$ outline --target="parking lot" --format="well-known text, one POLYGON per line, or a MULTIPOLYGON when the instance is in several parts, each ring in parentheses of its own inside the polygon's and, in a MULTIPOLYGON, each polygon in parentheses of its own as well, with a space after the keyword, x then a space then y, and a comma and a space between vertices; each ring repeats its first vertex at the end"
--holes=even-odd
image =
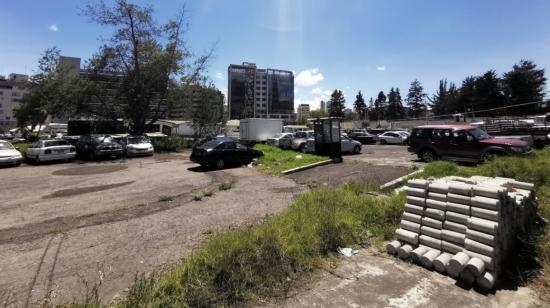
MULTIPOLYGON (((28 165, 1 169, 0 220, 0 303, 21 306, 47 298, 56 304, 84 296, 96 284, 102 299, 108 301, 131 285, 136 274, 157 271, 176 262, 186 256, 216 232, 241 225, 261 222, 264 217, 281 212, 290 205, 295 197, 308 189, 307 182, 296 179, 263 175, 253 168, 241 167, 215 171, 202 170, 189 161, 188 152, 181 154, 157 154, 153 157, 99 162, 28 165), (222 191, 218 188, 222 182, 232 182, 231 189, 222 191)), ((403 146, 383 146, 369 145, 364 147, 363 154, 346 156, 344 165, 331 165, 312 169, 317 175, 324 174, 347 181, 388 170, 387 177, 366 177, 367 180, 389 180, 407 173, 410 166, 418 164, 403 146)))

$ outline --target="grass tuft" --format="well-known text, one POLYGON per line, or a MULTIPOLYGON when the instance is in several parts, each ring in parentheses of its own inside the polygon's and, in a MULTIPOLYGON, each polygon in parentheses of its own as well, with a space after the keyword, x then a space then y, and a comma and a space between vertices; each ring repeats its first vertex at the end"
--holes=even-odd
POLYGON ((221 183, 218 188, 219 188, 220 191, 224 191, 229 190, 232 188, 233 183, 230 181, 225 181, 221 183))
POLYGON ((275 147, 263 144, 256 144, 255 149, 264 151, 264 156, 259 159, 258 169, 268 174, 276 175, 280 175, 282 171, 294 168, 311 164, 329 159, 328 157, 313 155, 314 154, 301 153, 290 150, 285 150, 275 147))

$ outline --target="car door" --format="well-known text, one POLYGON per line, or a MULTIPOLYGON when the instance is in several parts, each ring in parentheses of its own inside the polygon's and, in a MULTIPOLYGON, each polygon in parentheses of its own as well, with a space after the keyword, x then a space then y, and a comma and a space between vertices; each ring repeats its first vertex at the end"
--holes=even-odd
POLYGON ((442 156, 455 156, 455 151, 451 146, 450 141, 452 130, 448 129, 433 129, 431 133, 430 139, 430 143, 435 150, 437 155, 442 156))
POLYGON ((232 141, 228 141, 230 142, 226 142, 223 144, 222 157, 225 162, 232 163, 237 163, 239 162, 236 143, 232 141))
POLYGON ((347 137, 343 136, 341 136, 341 148, 342 152, 351 152, 352 150, 352 144, 351 140, 347 137))
POLYGON ((241 164, 250 162, 252 159, 251 153, 250 149, 246 146, 242 144, 238 143, 236 143, 235 155, 236 163, 241 163, 241 164))
POLYGON ((453 152, 459 158, 470 160, 471 159, 478 159, 481 154, 478 148, 477 141, 464 130, 456 130, 452 132, 450 144, 453 152))

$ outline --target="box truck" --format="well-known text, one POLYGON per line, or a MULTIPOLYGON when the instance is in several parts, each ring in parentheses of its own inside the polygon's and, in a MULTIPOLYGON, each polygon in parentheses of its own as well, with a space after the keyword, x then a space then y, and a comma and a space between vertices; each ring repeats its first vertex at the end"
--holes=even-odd
POLYGON ((283 119, 274 119, 252 118, 248 118, 246 119, 241 119, 239 127, 240 133, 240 140, 247 143, 264 142, 269 138, 283 131, 283 119))

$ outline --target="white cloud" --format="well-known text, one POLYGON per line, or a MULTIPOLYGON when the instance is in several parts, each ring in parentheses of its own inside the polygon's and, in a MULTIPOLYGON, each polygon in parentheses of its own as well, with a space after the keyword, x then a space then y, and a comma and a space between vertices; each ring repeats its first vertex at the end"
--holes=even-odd
POLYGON ((378 66, 377 69, 377 71, 385 71, 386 70, 386 66, 378 66))
POLYGON ((57 24, 53 24, 49 26, 49 30, 54 32, 58 32, 59 28, 58 28, 57 24))
POLYGON ((317 87, 311 90, 311 92, 312 94, 317 95, 322 95, 326 96, 331 94, 332 92, 329 90, 324 90, 320 87, 317 87))
POLYGON ((223 73, 219 72, 218 71, 215 75, 215 79, 216 78, 220 80, 223 80, 224 78, 224 77, 223 73))
POLYGON ((296 85, 301 86, 312 86, 323 80, 324 78, 317 68, 313 69, 308 69, 301 72, 296 76, 295 81, 296 85))

